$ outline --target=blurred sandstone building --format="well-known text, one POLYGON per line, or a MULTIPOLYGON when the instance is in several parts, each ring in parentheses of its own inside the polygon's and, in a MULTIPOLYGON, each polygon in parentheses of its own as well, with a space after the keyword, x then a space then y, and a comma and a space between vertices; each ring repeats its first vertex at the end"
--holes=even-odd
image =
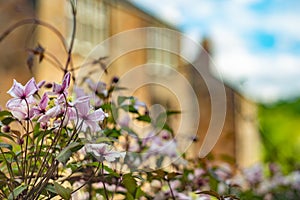
MULTIPOLYGON (((211 99, 205 82, 199 73, 177 53, 181 51, 181 36, 178 29, 168 24, 137 7, 128 1, 120 0, 77 0, 77 29, 73 55, 73 64, 74 68, 94 59, 107 57, 104 61, 106 61, 108 74, 103 73, 98 66, 98 71, 94 71, 95 68, 83 68, 76 71, 76 76, 82 78, 86 76, 92 77, 97 80, 109 81, 115 75, 121 77, 120 84, 134 89, 132 94, 139 97, 140 101, 144 101, 149 105, 161 105, 166 108, 174 110, 185 110, 180 117, 175 118, 174 129, 178 128, 182 138, 191 140, 190 126, 199 126, 197 134, 198 141, 193 144, 188 152, 190 156, 197 156, 205 135, 210 124, 211 112, 211 99), (172 74, 175 70, 184 76, 196 92, 198 105, 189 104, 189 94, 185 85, 180 84, 172 74), (189 114, 198 109, 200 110, 200 118, 199 122, 189 114), (167 87, 172 85, 176 90, 176 94, 167 87), (160 83, 140 85, 145 82, 160 83), (183 119, 189 123, 180 124, 183 119), (162 49, 172 49, 173 52, 166 51, 162 49), (159 49, 150 48, 153 46, 160 47, 159 49), (102 45, 94 49, 100 42, 102 45), (185 97, 178 100, 178 96, 185 97), (183 109, 182 104, 187 105, 183 109), (113 39, 106 41, 109 37, 113 39), (138 68, 145 65, 145 68, 138 68), (147 27, 149 29, 141 29, 147 27), (166 29, 174 32, 166 31, 166 29)), ((240 166, 248 166, 259 159, 259 140, 256 121, 256 105, 245 98, 230 87, 225 85, 226 92, 227 108, 225 123, 220 139, 211 153, 219 159, 227 157, 240 166)), ((36 10, 30 10, 32 15, 36 14, 40 19, 56 27, 66 39, 68 45, 71 39, 73 23, 69 1, 53 0, 38 0, 34 3, 23 1, 30 9, 30 5, 36 5, 36 10)), ((48 52, 52 53, 63 66, 66 62, 67 55, 59 38, 53 31, 43 28, 36 28, 37 36, 31 45, 39 44, 48 52)), ((55 80, 62 80, 62 71, 46 62, 42 62, 33 70, 38 79, 55 80)), ((23 68, 26 68, 26 55, 17 55, 19 62, 10 66, 16 66, 17 73, 10 75, 6 68, 11 68, 6 64, 1 64, 1 77, 9 76, 18 78, 28 78, 28 71, 22 72, 23 68)), ((203 68, 207 76, 217 84, 224 84, 211 74, 208 54, 201 50, 195 62, 203 68)), ((11 44, 7 42, 0 45, 0 52, 7 52, 6 48, 11 44)), ((209 43, 206 39, 203 43, 204 50, 210 52, 209 43)), ((10 23, 1 19, 1 31, 10 23)), ((24 32, 20 31, 19 38, 24 39, 24 32)), ((17 45, 23 42, 15 40, 12 45, 17 45)), ((15 14, 11 14, 6 17, 10 18, 15 14)))
MULTIPOLYGON (((33 44, 35 40, 35 36, 34 26, 28 25, 22 27, 15 30, 3 40, 0 44, 0 104, 3 108, 5 106, 5 102, 10 98, 8 94, 6 94, 13 82, 13 78, 18 78, 18 82, 26 82, 30 76, 30 72, 26 65, 26 60, 27 56, 26 47, 33 44)), ((33 18, 35 15, 35 6, 34 1, 30 0, 14 0, 12 1, 0 0, 0 34, 7 30, 9 26, 19 21, 26 18, 33 18)))

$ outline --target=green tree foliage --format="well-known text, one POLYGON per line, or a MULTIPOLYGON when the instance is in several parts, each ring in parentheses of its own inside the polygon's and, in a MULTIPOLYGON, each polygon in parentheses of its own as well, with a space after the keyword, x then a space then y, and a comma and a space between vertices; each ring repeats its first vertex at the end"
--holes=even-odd
POLYGON ((265 149, 264 155, 266 161, 275 162, 280 163, 283 167, 285 171, 289 171, 300 168, 300 103, 300 99, 292 101, 283 101, 270 105, 260 105, 259 110, 259 114, 260 130, 262 139, 265 149))

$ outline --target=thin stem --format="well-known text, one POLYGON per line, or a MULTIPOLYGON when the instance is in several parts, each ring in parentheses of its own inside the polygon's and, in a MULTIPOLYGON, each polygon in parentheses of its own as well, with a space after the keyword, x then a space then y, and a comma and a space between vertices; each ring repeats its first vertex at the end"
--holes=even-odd
MULTIPOLYGON (((40 156, 41 151, 44 141, 44 136, 41 141, 40 148, 37 147, 40 145, 36 144, 36 148, 37 148, 35 157, 34 166, 31 173, 30 177, 29 182, 30 183, 36 169, 39 156, 40 156)), ((36 183, 36 179, 38 179, 38 175, 37 177, 36 175, 34 183, 35 181, 36 183)), ((45 131, 44 132, 45 134, 45 131)))
POLYGON ((39 169, 39 171, 38 171, 34 182, 33 185, 36 185, 37 182, 39 177, 41 176, 41 174, 43 171, 47 161, 48 161, 48 156, 50 152, 51 148, 52 150, 52 146, 52 145, 48 147, 50 148, 48 148, 45 156, 43 156, 44 158, 42 161, 42 163, 39 169))
MULTIPOLYGON (((45 60, 49 62, 51 64, 58 69, 62 71, 64 71, 64 68, 61 62, 58 60, 56 56, 49 52, 44 52, 43 55, 44 56, 43 60, 45 60)), ((36 54, 36 50, 28 48, 26 50, 34 54, 36 54)))
POLYGON ((17 158, 17 156, 15 156, 15 161, 19 172, 22 172, 22 170, 19 164, 19 162, 17 158))
POLYGON ((0 192, 0 196, 3 197, 0 199, 7 199, 8 198, 6 194, 1 190, 0 192))
MULTIPOLYGON (((50 146, 47 151, 42 164, 37 175, 37 177, 39 177, 41 176, 41 174, 45 168, 47 162, 50 162, 50 158, 52 158, 51 164, 51 168, 54 164, 56 168, 56 164, 53 162, 56 162, 56 159, 52 156, 47 157, 49 156, 47 155, 51 155, 50 152, 51 149, 57 145, 59 141, 61 136, 61 132, 63 128, 64 121, 66 117, 67 113, 68 106, 67 102, 67 98, 65 94, 63 92, 62 96, 63 95, 65 103, 65 108, 61 121, 60 125, 56 134, 50 146)), ((41 179, 37 185, 37 186, 43 184, 43 182, 45 179, 45 177, 41 179)), ((36 178, 34 185, 36 185, 38 178, 36 178)), ((45 183, 47 184, 47 182, 50 178, 46 177, 48 178, 47 180, 44 184, 45 186, 45 183)))
POLYGON ((40 182, 36 185, 34 189, 37 189, 37 191, 32 190, 32 192, 27 195, 28 198, 26 199, 38 199, 40 194, 42 191, 42 190, 46 185, 51 177, 51 176, 54 172, 55 171, 57 166, 58 166, 58 162, 56 161, 57 162, 53 163, 52 164, 49 168, 49 169, 45 175, 43 177, 40 182))
POLYGON ((24 167, 23 176, 25 184, 26 186, 27 184, 27 175, 26 170, 27 172, 27 167, 30 168, 28 165, 27 159, 27 155, 29 139, 29 124, 30 126, 29 119, 29 114, 30 116, 29 111, 30 113, 29 109, 29 105, 27 100, 25 99, 26 104, 27 108, 27 117, 28 119, 26 121, 26 134, 25 132, 26 138, 25 142, 24 157, 24 161, 23 163, 24 167))
POLYGON ((67 47, 66 42, 63 35, 62 35, 60 31, 53 26, 48 23, 45 22, 41 20, 33 18, 31 18, 27 19, 21 20, 17 22, 4 31, 0 36, 0 42, 3 40, 11 33, 16 29, 24 25, 30 24, 34 24, 42 26, 49 29, 50 30, 58 37, 62 44, 66 52, 67 52, 67 47))
POLYGON ((91 181, 94 176, 95 178, 95 176, 100 168, 101 164, 100 166, 101 163, 99 162, 95 171, 89 178, 87 181, 77 188, 70 193, 72 194, 76 192, 82 188, 86 185, 91 181))
POLYGON ((103 178, 101 181, 103 185, 105 196, 106 200, 110 200, 109 199, 106 187, 104 180, 104 165, 102 161, 101 164, 101 174, 103 178))
POLYGON ((66 145, 67 147, 70 144, 73 139, 74 139, 75 142, 77 137, 83 125, 84 121, 83 119, 80 123, 79 120, 79 116, 77 108, 74 105, 75 113, 76 111, 76 116, 77 120, 74 126, 74 129, 69 140, 66 145))
MULTIPOLYGON (((12 171, 11 171, 9 166, 7 165, 9 165, 5 155, 2 149, 3 148, 0 148, 1 154, 2 154, 6 164, 8 171, 10 175, 10 179, 14 180, 15 179, 12 171)), ((12 193, 12 191, 10 185, 8 187, 12 193)))
POLYGON ((120 180, 122 179, 118 178, 117 183, 115 189, 113 194, 112 192, 112 195, 111 200, 115 199, 114 198, 114 194, 116 193, 119 186, 121 182, 120 180))
POLYGON ((173 190, 170 184, 170 181, 168 179, 166 180, 171 193, 172 199, 175 200, 176 200, 175 196, 173 192, 173 190))
POLYGON ((72 0, 70 3, 71 3, 73 19, 73 26, 71 38, 70 46, 68 50, 68 56, 64 71, 64 76, 68 71, 68 67, 71 61, 72 56, 72 52, 74 44, 76 32, 76 15, 77 11, 76 9, 77 9, 75 4, 72 0))

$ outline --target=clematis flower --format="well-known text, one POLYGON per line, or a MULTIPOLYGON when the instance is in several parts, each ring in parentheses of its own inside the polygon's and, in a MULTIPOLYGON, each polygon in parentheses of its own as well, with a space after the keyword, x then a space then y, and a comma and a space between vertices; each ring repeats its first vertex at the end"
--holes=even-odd
POLYGON ((143 108, 147 110, 146 104, 143 102, 139 101, 139 99, 135 97, 131 97, 133 98, 129 98, 122 103, 121 106, 128 106, 132 105, 136 111, 137 110, 140 108, 143 108))
POLYGON ((142 145, 144 146, 149 142, 153 142, 157 144, 162 145, 162 142, 160 138, 158 137, 156 137, 156 135, 155 130, 154 132, 153 130, 149 132, 146 137, 142 139, 142 145))
POLYGON ((146 104, 144 102, 140 101, 139 101, 135 96, 133 101, 134 103, 134 105, 133 105, 136 110, 137 110, 141 107, 146 108, 146 104))
MULTIPOLYGON (((162 155, 165 156, 172 158, 176 158, 178 156, 177 149, 177 144, 175 140, 168 140, 170 141, 160 142, 152 142, 151 146, 150 147, 145 153, 145 159, 147 159, 152 156, 162 155)), ((156 141, 158 140, 154 140, 152 141, 156 141)))
POLYGON ((130 116, 126 113, 124 113, 123 116, 122 115, 118 121, 118 124, 122 127, 129 127, 129 125, 131 121, 131 120, 130 116))
POLYGON ((71 75, 69 71, 68 73, 66 73, 63 79, 63 81, 61 85, 56 83, 53 84, 53 92, 56 94, 60 95, 64 94, 67 95, 67 91, 69 87, 70 83, 70 77, 71 75))
POLYGON ((76 98, 81 98, 79 97, 87 96, 82 88, 78 87, 79 86, 74 86, 74 91, 76 98))
POLYGON ((99 107, 103 104, 103 100, 98 97, 94 92, 87 95, 82 88, 77 87, 75 86, 74 90, 76 98, 78 99, 84 97, 88 97, 90 99, 90 103, 95 107, 99 107))
POLYGON ((102 94, 105 98, 108 94, 108 92, 106 88, 106 83, 100 82, 96 82, 98 83, 93 82, 91 79, 87 79, 86 81, 90 89, 97 94, 102 94))
POLYGON ((28 120, 33 118, 34 117, 34 113, 32 109, 27 110, 29 109, 28 108, 25 102, 21 102, 20 104, 12 106, 9 108, 12 114, 16 119, 21 120, 28 120))
MULTIPOLYGON (((39 118, 38 122, 44 122, 44 123, 48 122, 51 118, 55 118, 62 114, 63 114, 64 111, 63 108, 60 103, 58 99, 56 99, 55 104, 54 106, 49 109, 39 118)), ((39 105, 40 107, 40 108, 46 106, 45 103, 46 105, 47 98, 45 97, 44 96, 45 100, 44 98, 43 103, 41 100, 42 104, 43 105, 39 105)), ((35 112, 37 112, 36 110, 35 112)), ((48 105, 48 102, 47 103, 48 105)))
POLYGON ((99 121, 103 121, 106 116, 107 118, 107 114, 100 108, 96 110, 93 112, 91 112, 89 98, 81 97, 82 101, 78 100, 77 99, 77 103, 75 103, 75 108, 77 109, 78 117, 81 121, 82 119, 82 126, 81 130, 85 132, 87 128, 91 128, 89 129, 94 132, 101 130, 100 127, 98 123, 99 121))
POLYGON ((46 81, 44 80, 40 81, 38 84, 37 82, 37 87, 40 89, 41 88, 45 85, 46 81))
POLYGON ((263 167, 260 163, 256 164, 250 167, 243 170, 243 173, 246 179, 251 185, 255 185, 260 183, 263 179, 263 167))
POLYGON ((14 98, 9 100, 6 105, 8 109, 10 109, 21 103, 22 101, 26 100, 29 104, 34 102, 34 99, 32 95, 36 93, 38 91, 38 87, 37 86, 34 77, 27 82, 25 86, 24 86, 15 80, 14 81, 13 85, 7 93, 14 97, 14 98))
POLYGON ((113 151, 113 146, 104 143, 100 143, 98 144, 87 144, 85 145, 85 149, 87 153, 90 153, 100 162, 106 161, 111 162, 115 161, 118 158, 124 158, 126 153, 124 152, 113 151))
POLYGON ((46 113, 46 107, 48 106, 49 98, 47 94, 48 93, 44 93, 44 94, 41 99, 39 103, 36 107, 33 108, 33 111, 35 116, 39 116, 46 113))

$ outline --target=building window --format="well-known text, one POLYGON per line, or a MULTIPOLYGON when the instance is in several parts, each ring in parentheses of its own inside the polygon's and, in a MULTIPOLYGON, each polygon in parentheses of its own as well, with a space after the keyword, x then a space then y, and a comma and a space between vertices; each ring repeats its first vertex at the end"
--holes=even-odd
POLYGON ((152 48, 147 50, 147 62, 155 64, 149 73, 149 74, 154 75, 161 76, 168 75, 170 70, 170 67, 174 67, 176 68, 178 64, 178 56, 171 52, 169 51, 173 51, 175 52, 177 51, 179 47, 178 43, 179 43, 178 39, 175 33, 171 32, 167 29, 155 28, 151 28, 147 33, 147 38, 148 46, 152 48))
MULTIPOLYGON (((83 56, 87 56, 94 47, 109 37, 109 6, 105 2, 97 0, 81 0, 77 2, 77 29, 75 41, 74 52, 79 54, 83 56)), ((70 12, 70 5, 68 5, 66 13, 67 23, 67 27, 69 27, 68 38, 70 41, 72 26, 72 15, 70 12)), ((108 50, 108 46, 104 48, 108 50)))

